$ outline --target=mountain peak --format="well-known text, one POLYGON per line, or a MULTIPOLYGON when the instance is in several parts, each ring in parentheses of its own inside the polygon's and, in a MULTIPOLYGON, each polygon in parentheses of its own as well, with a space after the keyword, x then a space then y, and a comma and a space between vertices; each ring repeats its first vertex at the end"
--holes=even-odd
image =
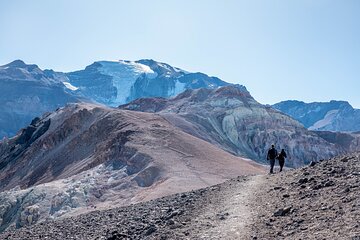
POLYGON ((339 100, 332 100, 331 99, 330 104, 338 105, 336 106, 343 107, 350 107, 352 108, 351 104, 347 101, 339 100))
POLYGON ((23 61, 19 59, 15 60, 3 66, 8 67, 10 67, 23 68, 27 66, 27 64, 23 61))
POLYGON ((23 61, 19 59, 17 60, 15 60, 7 64, 2 66, 2 67, 12 69, 24 69, 29 72, 35 71, 36 72, 41 72, 41 69, 35 64, 27 64, 23 61))
POLYGON ((204 101, 210 98, 241 98, 241 99, 245 98, 249 98, 254 99, 251 95, 247 90, 245 86, 237 84, 232 84, 230 85, 222 86, 215 89, 206 88, 192 89, 188 89, 174 98, 175 99, 180 99, 189 98, 198 102, 200 101, 204 101))
POLYGON ((246 88, 245 86, 238 84, 234 84, 232 85, 224 86, 217 89, 216 88, 216 93, 222 96, 229 96, 227 97, 240 96, 251 97, 250 93, 249 92, 246 88))

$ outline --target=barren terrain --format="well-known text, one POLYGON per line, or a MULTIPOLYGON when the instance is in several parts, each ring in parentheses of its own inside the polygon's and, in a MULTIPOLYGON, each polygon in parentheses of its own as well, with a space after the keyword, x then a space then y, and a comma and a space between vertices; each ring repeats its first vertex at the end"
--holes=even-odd
POLYGON ((272 175, 260 175, 235 178, 224 183, 198 190, 174 195, 130 206, 103 211, 98 211, 66 219, 42 223, 15 231, 4 232, 0 237, 4 239, 115 239, 355 239, 360 239, 360 227, 358 221, 360 214, 359 186, 360 170, 360 153, 355 153, 320 162, 295 170, 290 170, 272 175))
POLYGON ((152 113, 135 112, 110 108, 101 105, 82 103, 67 106, 41 118, 34 119, 31 125, 24 129, 15 137, 0 143, 0 231, 31 225, 45 220, 71 216, 99 209, 106 209, 116 206, 123 206, 146 201, 180 192, 184 192, 202 188, 217 184, 240 175, 264 173, 264 167, 252 161, 235 156, 205 141, 188 134, 173 126, 160 116, 152 113))

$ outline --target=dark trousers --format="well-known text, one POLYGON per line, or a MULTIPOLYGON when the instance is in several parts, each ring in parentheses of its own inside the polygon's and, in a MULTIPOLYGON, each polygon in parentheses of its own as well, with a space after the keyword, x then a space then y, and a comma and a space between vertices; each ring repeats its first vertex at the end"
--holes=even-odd
POLYGON ((275 159, 271 159, 269 160, 270 162, 270 173, 273 173, 273 169, 275 164, 275 159))
POLYGON ((279 159, 280 173, 282 171, 285 161, 285 159, 279 159))

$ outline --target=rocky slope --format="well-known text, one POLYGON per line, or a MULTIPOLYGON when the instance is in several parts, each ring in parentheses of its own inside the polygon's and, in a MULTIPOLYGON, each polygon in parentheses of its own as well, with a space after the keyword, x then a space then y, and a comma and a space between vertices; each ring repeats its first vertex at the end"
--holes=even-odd
POLYGON ((101 103, 111 106, 117 106, 142 97, 169 97, 177 95, 187 89, 208 88, 216 88, 220 86, 230 85, 229 84, 215 77, 210 77, 202 73, 191 73, 164 63, 157 62, 153 60, 144 59, 135 62, 122 60, 116 61, 98 61, 88 66, 83 70, 67 73, 66 74, 71 84, 79 88, 82 93, 89 98, 101 103))
POLYGON ((360 151, 360 133, 347 133, 341 132, 321 131, 313 131, 313 132, 322 138, 327 141, 335 144, 340 148, 345 150, 345 152, 351 152, 360 151))
POLYGON ((259 173, 263 172, 263 167, 251 161, 234 156, 204 141, 194 137, 169 124, 166 120, 156 114, 137 112, 108 108, 101 105, 81 103, 69 105, 41 118, 36 118, 15 137, 0 143, 0 231, 10 228, 16 228, 33 224, 40 221, 77 214, 93 210, 125 205, 148 200, 167 195, 213 185, 240 174, 259 173))
POLYGON ((311 130, 331 131, 354 132, 360 130, 360 109, 354 109, 348 102, 342 101, 318 102, 309 103, 305 103, 300 101, 285 101, 273 105, 273 107, 287 114, 300 122, 307 128, 311 130))
POLYGON ((0 96, 0 140, 5 136, 13 136, 21 128, 29 124, 34 117, 41 115, 46 112, 53 111, 57 108, 61 107, 70 102, 77 102, 84 99, 79 96, 76 92, 66 87, 58 78, 50 77, 36 65, 28 65, 19 60, 17 60, 6 65, 0 66, 0 88, 2 92, 0 96))
POLYGON ((360 153, 358 152, 320 162, 314 166, 305 167, 295 171, 290 171, 283 174, 268 177, 272 183, 264 190, 268 192, 266 198, 259 198, 259 204, 263 205, 272 206, 264 209, 262 213, 258 214, 259 218, 255 222, 253 226, 253 235, 260 239, 266 238, 287 239, 360 239, 360 226, 358 220, 360 216, 360 202, 359 200, 360 188, 359 182, 360 178, 360 153))
POLYGON ((284 114, 270 107, 265 106, 257 102, 249 93, 244 86, 236 85, 232 85, 214 89, 208 89, 188 90, 174 98, 168 99, 161 98, 139 99, 122 106, 119 108, 137 111, 152 112, 156 112, 165 118, 174 125, 182 129, 186 132, 220 147, 234 154, 256 160, 262 162, 266 162, 266 154, 271 144, 275 144, 278 149, 285 148, 292 161, 288 161, 288 166, 298 167, 311 161, 334 156, 347 150, 326 140, 314 133, 309 131, 298 122, 284 114))
POLYGON ((15 231, 8 231, 0 235, 2 239, 42 239, 46 238, 57 239, 71 238, 78 239, 230 239, 360 239, 360 226, 358 220, 360 216, 359 186, 360 170, 360 152, 322 161, 300 169, 287 171, 279 174, 239 177, 221 184, 198 190, 174 195, 126 207, 94 212, 61 220, 42 223, 15 231))

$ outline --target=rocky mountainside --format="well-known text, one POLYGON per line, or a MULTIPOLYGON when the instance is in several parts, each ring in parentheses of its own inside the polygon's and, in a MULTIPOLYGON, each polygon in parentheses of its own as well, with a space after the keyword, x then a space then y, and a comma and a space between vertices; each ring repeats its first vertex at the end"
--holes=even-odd
POLYGON ((266 198, 260 198, 260 194, 254 197, 259 197, 259 204, 263 206, 272 206, 263 209, 254 222, 252 229, 253 236, 259 239, 353 239, 360 239, 360 226, 359 222, 360 214, 360 202, 359 198, 360 192, 360 152, 344 155, 302 168, 295 171, 289 171, 284 174, 268 177, 271 182, 264 190, 268 192, 266 198))
POLYGON ((57 108, 61 107, 70 102, 77 102, 84 99, 79 96, 75 91, 69 89, 69 83, 60 81, 60 80, 49 76, 36 65, 29 65, 19 60, 17 60, 6 65, 0 66, 0 88, 2 92, 0 96, 0 140, 5 136, 12 136, 16 134, 19 129, 29 124, 34 117, 41 115, 46 112, 53 111, 57 108))
POLYGON ((13 138, 0 142, 0 231, 34 224, 45 220, 74 215, 97 209, 105 209, 110 207, 127 205, 160 197, 179 192, 183 192, 216 184, 238 175, 258 173, 264 172, 263 167, 252 161, 234 156, 202 140, 192 136, 173 126, 161 116, 151 113, 136 112, 104 107, 103 105, 83 103, 79 104, 71 104, 41 118, 36 118, 13 138))
POLYGON ((88 66, 83 70, 67 73, 66 74, 71 84, 79 88, 82 93, 89 98, 101 103, 111 106, 117 106, 131 101, 138 98, 145 97, 169 97, 177 95, 187 89, 208 88, 216 88, 220 86, 230 85, 229 84, 215 77, 210 77, 202 73, 190 73, 181 69, 162 63, 147 59, 133 62, 121 60, 117 61, 98 61, 88 66))
POLYGON ((314 131, 312 132, 316 134, 327 141, 335 144, 341 148, 345 150, 345 152, 353 152, 360 151, 360 134, 359 132, 355 133, 333 132, 329 131, 314 131))
POLYGON ((285 101, 273 105, 274 108, 279 110, 292 117, 300 122, 307 128, 311 130, 330 131, 353 132, 360 131, 360 109, 354 109, 348 102, 342 101, 318 102, 309 103, 305 103, 300 101, 285 101))
POLYGON ((119 108, 137 111, 152 112, 156 112, 165 118, 174 125, 188 133, 205 140, 222 148, 234 154, 256 160, 262 162, 266 162, 266 154, 271 144, 275 144, 278 149, 285 148, 291 160, 287 164, 292 167, 298 167, 303 165, 312 161, 331 157, 348 150, 328 141, 303 127, 300 123, 286 115, 270 107, 265 106, 257 102, 249 93, 244 86, 236 85, 232 85, 214 89, 208 89, 188 90, 171 99, 157 98, 143 99, 139 99, 122 106, 119 108))
POLYGON ((79 239, 105 239, 109 240, 126 239, 274 239, 360 239, 360 226, 358 220, 360 216, 359 186, 360 174, 360 153, 354 153, 313 164, 300 169, 287 171, 279 174, 238 177, 221 184, 193 191, 178 194, 134 205, 102 211, 96 211, 82 215, 54 221, 46 222, 23 228, 16 231, 7 231, 0 235, 1 239, 62 239, 66 238, 79 239))

